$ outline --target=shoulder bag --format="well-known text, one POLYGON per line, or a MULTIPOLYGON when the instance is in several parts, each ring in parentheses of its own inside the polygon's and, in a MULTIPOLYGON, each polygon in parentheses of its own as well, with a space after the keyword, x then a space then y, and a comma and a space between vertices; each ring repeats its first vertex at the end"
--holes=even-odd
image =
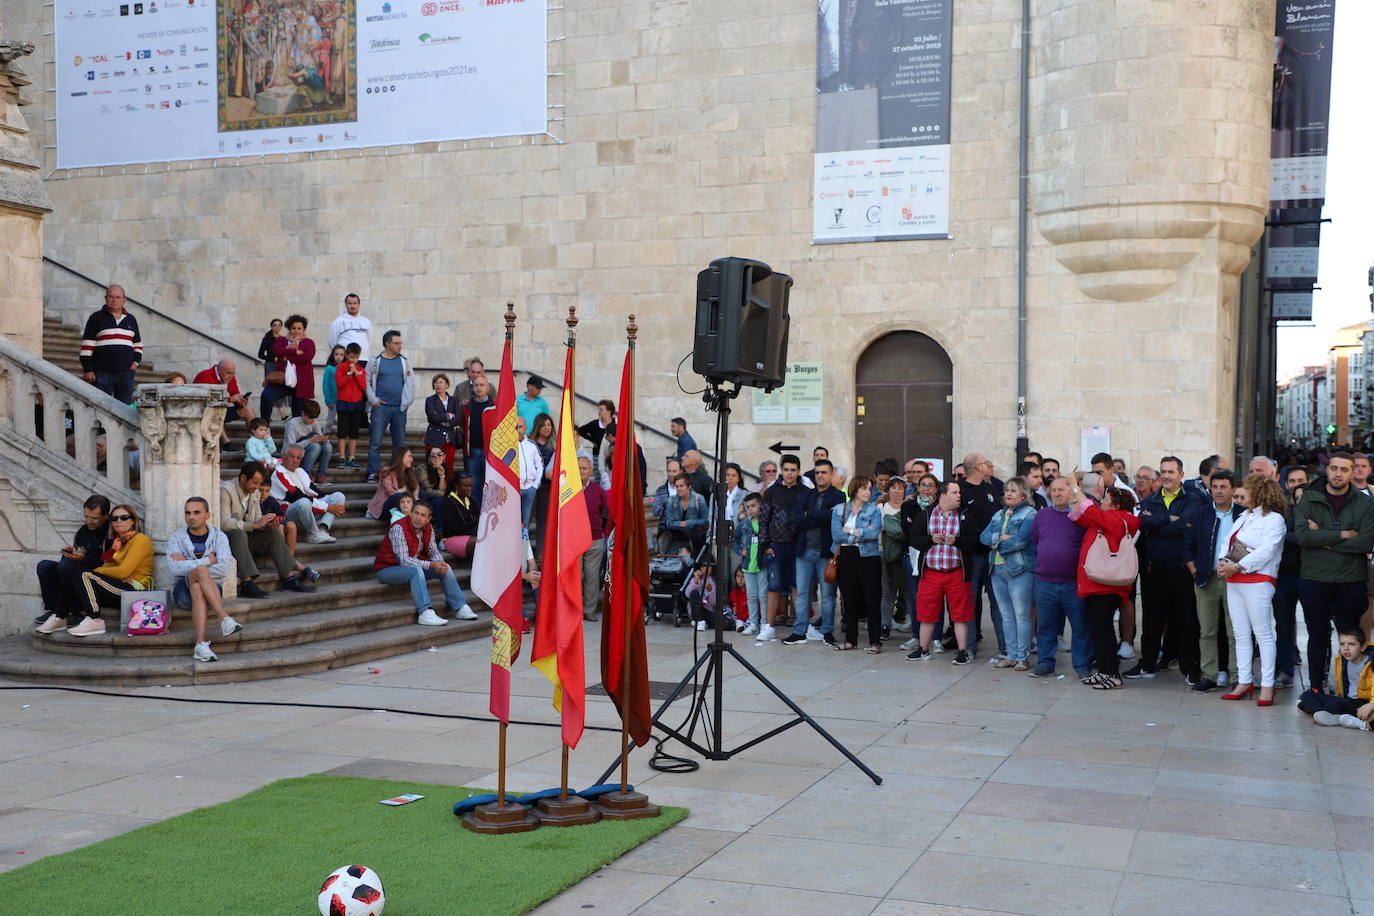
POLYGON ((1099 529, 1084 559, 1084 572, 1090 580, 1098 584, 1111 587, 1125 587, 1130 585, 1138 575, 1138 558, 1135 548, 1136 537, 1130 534, 1128 526, 1123 522, 1124 534, 1116 551, 1111 549, 1103 531, 1099 529))

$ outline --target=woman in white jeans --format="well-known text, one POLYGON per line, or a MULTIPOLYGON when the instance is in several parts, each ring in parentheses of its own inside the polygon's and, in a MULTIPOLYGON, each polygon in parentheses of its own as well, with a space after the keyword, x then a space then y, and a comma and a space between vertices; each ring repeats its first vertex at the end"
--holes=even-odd
POLYGON ((1277 482, 1255 473, 1245 479, 1250 508, 1236 520, 1226 555, 1218 564, 1218 574, 1226 580, 1227 606, 1236 648, 1236 682, 1231 692, 1221 695, 1224 700, 1242 700, 1254 691, 1251 634, 1259 646, 1261 662, 1261 689, 1255 703, 1261 706, 1273 706, 1276 651, 1272 605, 1286 530, 1284 498, 1277 482))

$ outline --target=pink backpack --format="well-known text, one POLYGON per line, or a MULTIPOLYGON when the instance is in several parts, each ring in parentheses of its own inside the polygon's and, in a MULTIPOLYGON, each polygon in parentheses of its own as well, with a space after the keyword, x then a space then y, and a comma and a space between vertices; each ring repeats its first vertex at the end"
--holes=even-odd
POLYGON ((170 624, 170 612, 165 602, 144 597, 131 603, 128 627, 128 635, 158 635, 166 633, 170 624))
POLYGON ((1113 587, 1125 587, 1131 585, 1138 575, 1138 556, 1135 549, 1136 536, 1129 533, 1129 529, 1123 520, 1123 527, 1127 529, 1116 551, 1112 551, 1103 532, 1098 531, 1084 558, 1084 571, 1088 578, 1098 584, 1113 587))

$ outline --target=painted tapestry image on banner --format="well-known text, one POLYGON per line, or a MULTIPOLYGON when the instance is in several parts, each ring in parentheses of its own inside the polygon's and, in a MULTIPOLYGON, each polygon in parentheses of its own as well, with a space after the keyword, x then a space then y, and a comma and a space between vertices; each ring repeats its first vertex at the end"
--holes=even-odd
POLYGON ((817 120, 814 170, 813 241, 823 243, 948 237, 950 79, 953 0, 817 0, 817 120))
POLYGON ((219 0, 217 12, 218 72, 218 128, 219 132, 357 122, 357 57, 354 0, 219 0))

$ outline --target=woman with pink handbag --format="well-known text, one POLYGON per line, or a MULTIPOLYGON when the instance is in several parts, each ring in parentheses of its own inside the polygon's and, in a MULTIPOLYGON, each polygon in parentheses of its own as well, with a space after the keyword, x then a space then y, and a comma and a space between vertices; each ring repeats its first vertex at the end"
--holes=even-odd
POLYGON ((1138 571, 1138 561, 1134 543, 1141 524, 1133 512, 1135 497, 1132 491, 1114 487, 1103 487, 1100 475, 1090 473, 1082 478, 1082 483, 1072 488, 1069 518, 1086 529, 1081 548, 1077 576, 1077 593, 1083 599, 1094 648, 1096 673, 1081 682, 1097 690, 1121 689, 1124 685, 1119 673, 1118 646, 1113 617, 1127 599, 1138 571), (1094 490, 1093 496, 1100 496, 1100 506, 1089 499, 1084 489, 1094 490))

